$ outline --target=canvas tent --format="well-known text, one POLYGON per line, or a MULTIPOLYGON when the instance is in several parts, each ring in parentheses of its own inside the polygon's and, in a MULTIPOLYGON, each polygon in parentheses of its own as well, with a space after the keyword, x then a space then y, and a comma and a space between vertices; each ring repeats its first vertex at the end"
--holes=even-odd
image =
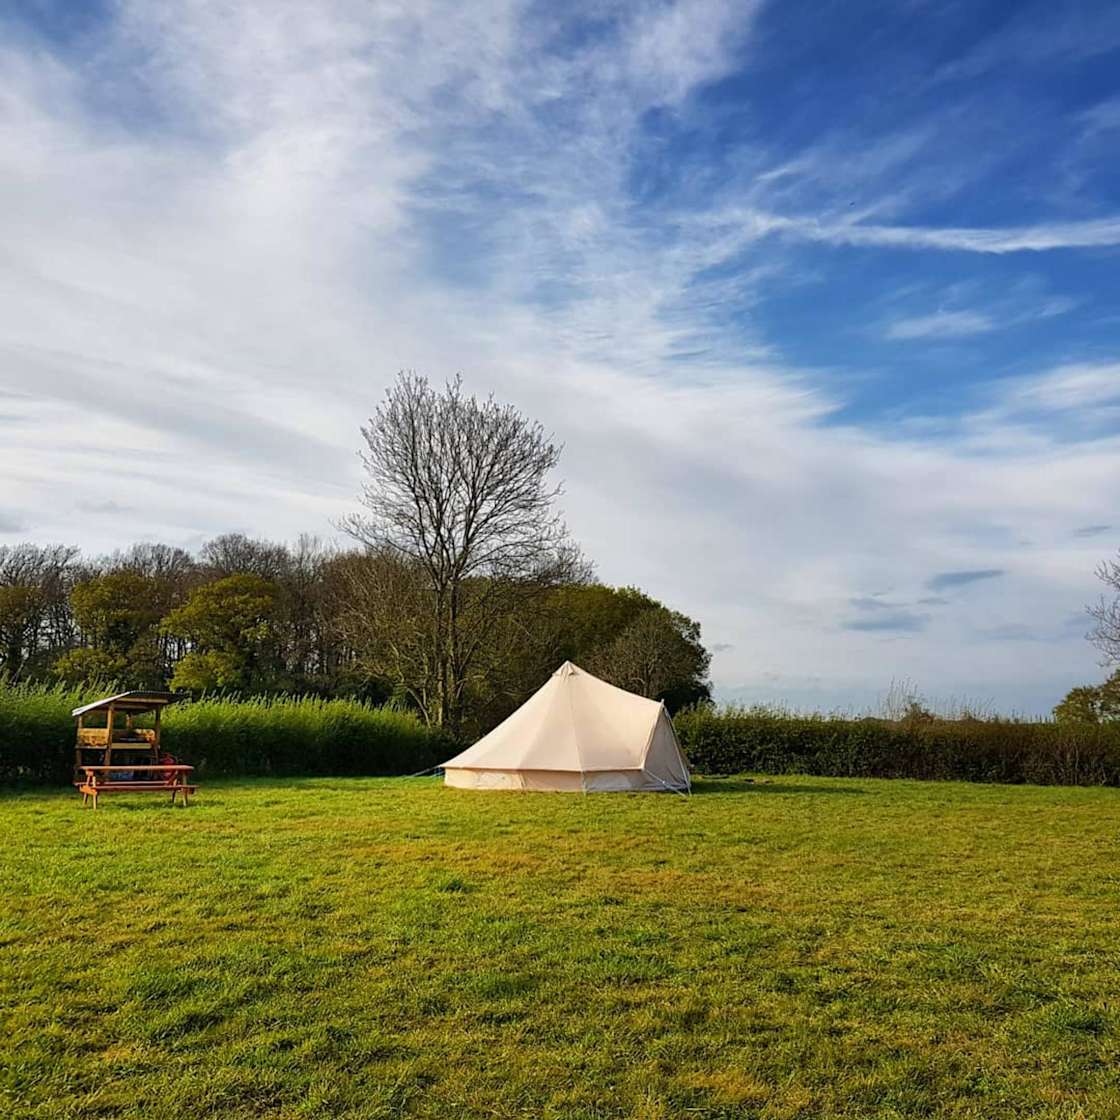
POLYGON ((664 705, 610 685, 566 661, 534 695, 497 727, 465 751, 443 764, 446 785, 464 788, 565 791, 689 791, 689 769, 664 705))

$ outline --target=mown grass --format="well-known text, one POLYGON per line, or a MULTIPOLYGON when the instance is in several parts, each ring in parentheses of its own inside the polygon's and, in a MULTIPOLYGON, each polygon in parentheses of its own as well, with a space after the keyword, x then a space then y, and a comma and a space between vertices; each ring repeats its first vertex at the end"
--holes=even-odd
POLYGON ((1120 1115, 1120 792, 1110 789, 781 778, 753 784, 737 779, 700 783, 694 797, 489 794, 445 789, 432 779, 247 780, 206 786, 189 810, 125 795, 84 813, 71 792, 9 792, 0 801, 2 1064, 0 1115, 7 1117, 568 1117, 1107 1117, 1120 1115))

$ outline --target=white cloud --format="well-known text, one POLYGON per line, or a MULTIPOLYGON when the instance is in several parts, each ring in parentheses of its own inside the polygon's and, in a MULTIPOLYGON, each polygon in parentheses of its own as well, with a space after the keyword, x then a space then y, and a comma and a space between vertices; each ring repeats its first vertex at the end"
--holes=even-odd
POLYGON ((1072 298, 1060 296, 1039 297, 1034 285, 1028 283, 976 307, 940 307, 937 311, 915 315, 904 315, 885 324, 882 335, 891 340, 940 339, 965 338, 1051 318, 1067 313, 1078 305, 1072 298))
MULTIPOLYGON (((688 114, 690 92, 728 72, 751 29, 729 4, 628 7, 610 35, 584 48, 544 49, 564 28, 560 7, 534 22, 516 5, 199 3, 123 4, 116 30, 78 64, 12 53, 0 68, 0 354, 9 391, 0 460, 3 509, 36 510, 33 535, 107 549, 142 535, 188 544, 233 526, 280 537, 322 530, 351 504, 358 487, 357 428, 397 368, 414 367, 438 377, 463 369, 471 390, 498 393, 544 421, 564 441, 568 520, 609 581, 636 583, 703 620, 723 686, 776 676, 884 683, 904 674, 937 689, 958 679, 1055 685, 1055 650, 982 638, 963 646, 964 626, 1021 622, 1024 601, 1038 618, 1065 617, 1095 591, 1073 528, 1108 520, 1120 450, 1113 439, 1062 444, 1015 414, 1007 401, 942 434, 835 424, 840 401, 744 327, 733 338, 714 324, 709 299, 747 309, 783 265, 762 251, 716 288, 696 285, 697 274, 772 235, 913 247, 1010 246, 1120 236, 1120 223, 1079 223, 1008 232, 911 228, 776 216, 763 209, 649 229, 635 217, 626 181, 637 121, 653 106, 688 114), (912 606, 935 571, 1009 569, 979 604, 922 606, 922 630, 846 631, 851 599, 885 588, 912 606), (107 500, 142 512, 106 519, 107 500), (112 77, 119 98, 92 97, 112 77)), ((1099 391, 1053 384, 1031 397, 1100 403, 1099 391)), ((1093 653, 1069 638, 1061 664, 1089 677, 1093 653)))
POLYGON ((916 226, 861 224, 857 222, 831 222, 813 218, 757 215, 754 228, 809 240, 839 245, 909 249, 931 249, 992 254, 1045 251, 1063 249, 1110 247, 1120 245, 1120 218, 1050 223, 1020 227, 996 228, 935 228, 916 226))
POLYGON ((1018 379, 1009 387, 1005 400, 1011 405, 1063 411, 1076 410, 1091 410, 1099 406, 1120 404, 1120 362, 1068 364, 1029 378, 1018 379))
POLYGON ((726 71, 734 46, 742 40, 760 7, 758 0, 736 3, 725 0, 682 0, 648 14, 644 13, 634 20, 633 31, 628 38, 625 55, 627 68, 635 85, 650 88, 649 100, 653 103, 677 103, 698 85, 726 71))
POLYGON ((1100 134, 1111 133, 1120 128, 1120 96, 1103 100, 1082 113, 1078 114, 1078 122, 1082 127, 1084 137, 1094 137, 1100 134))
POLYGON ((990 315, 974 311, 957 310, 953 311, 938 311, 927 315, 904 318, 889 324, 885 332, 886 337, 893 339, 942 338, 957 338, 986 332, 996 329, 997 323, 990 315))

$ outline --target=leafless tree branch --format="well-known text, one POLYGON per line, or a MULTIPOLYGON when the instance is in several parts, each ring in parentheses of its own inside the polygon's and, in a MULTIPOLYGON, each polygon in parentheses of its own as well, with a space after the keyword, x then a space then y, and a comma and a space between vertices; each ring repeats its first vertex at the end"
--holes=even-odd
MULTIPOLYGON (((362 460, 367 476, 360 499, 365 511, 345 519, 342 527, 368 549, 366 568, 352 572, 354 594, 366 621, 364 632, 383 672, 388 667, 432 722, 457 731, 472 674, 479 672, 499 619, 545 590, 586 575, 588 570, 554 505, 562 489, 548 482, 561 452, 542 427, 510 406, 465 395, 459 375, 437 391, 423 376, 403 371, 362 432, 365 443, 362 460), (391 638, 390 614, 399 630, 391 638), (396 597, 392 607, 384 603, 387 593, 396 597)), ((350 611, 350 626, 363 630, 361 620, 350 611)))

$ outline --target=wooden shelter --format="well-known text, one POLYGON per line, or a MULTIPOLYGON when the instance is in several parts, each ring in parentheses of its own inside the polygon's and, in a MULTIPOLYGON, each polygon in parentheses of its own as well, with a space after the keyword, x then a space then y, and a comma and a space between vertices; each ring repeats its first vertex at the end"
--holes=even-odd
POLYGON ((180 764, 162 754, 159 740, 162 709, 179 698, 175 693, 152 691, 129 691, 96 701, 72 710, 77 722, 75 785, 83 795, 83 806, 91 801, 96 810, 100 794, 112 792, 171 792, 172 805, 180 794, 185 805, 196 788, 191 782, 192 767, 180 764), (153 714, 153 727, 136 727, 135 716, 153 714), (99 721, 103 712, 106 726, 86 726, 91 716, 99 721))
POLYGON ((110 765, 116 763, 157 764, 160 756, 160 723, 163 708, 180 698, 176 693, 155 691, 129 691, 98 700, 72 710, 77 722, 75 777, 79 777, 82 765, 110 765), (135 716, 154 713, 153 728, 141 728, 134 725, 135 716), (104 713, 106 726, 87 726, 89 718, 104 713))

